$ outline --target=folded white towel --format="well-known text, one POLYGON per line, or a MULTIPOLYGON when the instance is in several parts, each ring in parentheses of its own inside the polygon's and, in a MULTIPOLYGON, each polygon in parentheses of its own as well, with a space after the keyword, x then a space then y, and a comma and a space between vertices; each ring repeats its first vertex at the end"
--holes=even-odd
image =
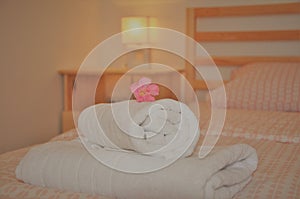
POLYGON ((170 99, 164 99, 151 102, 144 102, 140 103, 132 100, 109 104, 98 104, 87 108, 79 115, 78 126, 79 134, 86 144, 102 147, 109 149, 132 150, 140 153, 154 156, 158 156, 170 159, 178 157, 182 155, 185 157, 191 155, 200 135, 198 126, 199 122, 191 110, 183 103, 170 99))
MULTIPOLYGON (((16 173, 17 178, 31 184, 68 190, 108 196, 112 198, 129 199, 138 199, 142 198, 147 199, 172 198, 177 199, 187 198, 191 199, 208 198, 231 198, 247 184, 251 180, 251 176, 257 165, 257 157, 255 149, 245 144, 240 144, 222 148, 215 148, 209 155, 204 158, 193 157, 183 158, 168 167, 155 172, 140 174, 131 174, 120 172, 105 166, 93 158, 77 140, 73 141, 63 141, 53 142, 37 146, 31 149, 17 166, 16 173)), ((116 157, 122 161, 115 161, 115 165, 122 164, 133 164, 138 168, 142 164, 146 165, 155 164, 155 162, 165 160, 160 158, 100 149, 105 156, 116 157)))

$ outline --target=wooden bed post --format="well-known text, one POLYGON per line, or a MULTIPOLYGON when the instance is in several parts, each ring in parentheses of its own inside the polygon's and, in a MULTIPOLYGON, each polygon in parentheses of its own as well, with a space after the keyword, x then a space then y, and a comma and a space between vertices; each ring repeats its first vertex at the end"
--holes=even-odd
MULTIPOLYGON (((194 15, 194 10, 193 8, 189 8, 187 9, 186 18, 186 34, 193 39, 195 34, 196 20, 195 16, 194 15)), ((190 63, 186 61, 185 65, 186 75, 187 80, 189 81, 193 88, 194 90, 194 81, 196 77, 196 75, 193 67, 190 63)), ((186 49, 187 57, 193 60, 195 56, 194 51, 195 47, 187 40, 186 45, 186 49)))

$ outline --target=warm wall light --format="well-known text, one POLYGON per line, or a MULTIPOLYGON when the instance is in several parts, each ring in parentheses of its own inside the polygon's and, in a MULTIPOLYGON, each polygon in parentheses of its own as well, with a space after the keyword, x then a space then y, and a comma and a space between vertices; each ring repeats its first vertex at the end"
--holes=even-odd
POLYGON ((123 32, 122 37, 122 42, 125 44, 142 44, 147 43, 152 41, 153 39, 149 31, 138 29, 137 28, 153 27, 157 26, 157 19, 153 17, 123 17, 122 20, 122 31, 133 30, 129 32, 123 32))

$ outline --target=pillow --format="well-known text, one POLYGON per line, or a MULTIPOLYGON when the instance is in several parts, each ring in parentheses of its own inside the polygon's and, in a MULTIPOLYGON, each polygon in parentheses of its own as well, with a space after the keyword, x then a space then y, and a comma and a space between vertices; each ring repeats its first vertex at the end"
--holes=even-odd
MULTIPOLYGON (((300 111, 300 63, 253 63, 240 68, 233 73, 232 79, 225 87, 227 99, 227 108, 250 109, 276 111, 300 111)), ((220 92, 218 88, 211 92, 216 95, 220 92)), ((216 104, 219 108, 221 103, 217 101, 216 104)))

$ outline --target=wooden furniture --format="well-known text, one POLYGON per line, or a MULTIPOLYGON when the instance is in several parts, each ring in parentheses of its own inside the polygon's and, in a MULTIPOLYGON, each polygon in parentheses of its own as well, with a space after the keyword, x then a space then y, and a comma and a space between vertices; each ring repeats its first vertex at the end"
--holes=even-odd
MULTIPOLYGON (((283 16, 287 14, 300 14, 300 3, 283 3, 279 4, 259 5, 215 7, 187 8, 187 35, 193 38, 198 42, 232 42, 241 41, 245 42, 260 41, 276 42, 274 41, 300 41, 300 30, 267 30, 245 31, 219 31, 199 32, 197 29, 197 19, 203 19, 209 17, 239 17, 263 15, 270 15, 283 16)), ((300 56, 218 56, 212 58, 218 67, 235 66, 241 66, 253 62, 300 62, 300 56)), ((191 83, 194 89, 205 90, 207 89, 205 82, 196 78, 196 72, 192 66, 186 63, 186 74, 187 78, 191 83)))
MULTIPOLYGON (((75 87, 74 84, 76 78, 77 70, 74 69, 58 70, 58 72, 63 76, 64 92, 64 107, 62 115, 62 130, 63 132, 70 129, 74 128, 74 125, 72 113, 72 97, 73 89, 76 89, 76 85, 75 87)), ((123 75, 129 71, 129 68, 124 67, 116 68, 111 67, 111 68, 106 69, 98 83, 97 90, 95 96, 95 103, 102 103, 111 102, 111 98, 114 87, 117 82, 123 75)), ((147 77, 159 76, 162 78, 168 78, 172 82, 172 73, 171 71, 155 69, 148 69, 143 71, 131 73, 132 78, 130 83, 133 83, 133 81, 137 81, 143 74, 147 74, 147 77)), ((177 99, 174 93, 167 88, 160 85, 160 94, 155 99, 168 98, 177 99)), ((172 72, 178 72, 184 75, 184 68, 177 68, 172 72)), ((88 78, 99 78, 92 73, 87 73, 86 76, 88 78)), ((128 84, 128 90, 130 85, 128 84)))

